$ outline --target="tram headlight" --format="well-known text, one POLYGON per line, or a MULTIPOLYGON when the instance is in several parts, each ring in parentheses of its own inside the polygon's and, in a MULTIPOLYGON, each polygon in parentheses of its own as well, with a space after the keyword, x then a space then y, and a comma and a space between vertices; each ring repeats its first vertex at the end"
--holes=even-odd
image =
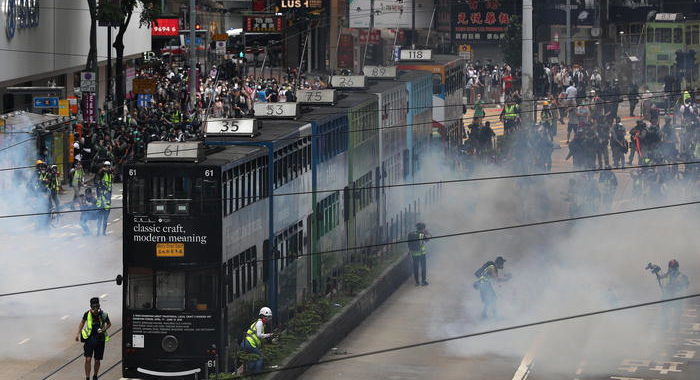
POLYGON ((161 345, 164 351, 172 353, 173 352, 177 349, 179 345, 179 341, 178 340, 175 336, 171 335, 166 335, 162 340, 161 345))
POLYGON ((176 206, 176 210, 178 214, 188 214, 188 212, 189 208, 187 204, 177 204, 176 206))

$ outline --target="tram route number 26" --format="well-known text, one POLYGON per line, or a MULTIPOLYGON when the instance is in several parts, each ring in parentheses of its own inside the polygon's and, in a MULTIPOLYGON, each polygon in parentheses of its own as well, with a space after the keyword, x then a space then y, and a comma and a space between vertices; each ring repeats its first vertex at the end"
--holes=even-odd
POLYGON ((354 84, 353 78, 349 78, 341 77, 339 79, 339 86, 344 87, 352 87, 354 84))

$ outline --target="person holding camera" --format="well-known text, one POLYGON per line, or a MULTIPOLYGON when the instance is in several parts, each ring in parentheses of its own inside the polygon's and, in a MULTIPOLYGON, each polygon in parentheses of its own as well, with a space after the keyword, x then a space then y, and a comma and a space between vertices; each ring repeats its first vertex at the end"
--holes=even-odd
MULTIPOLYGON (((679 262, 675 259, 671 259, 668 264, 668 269, 666 273, 661 273, 661 268, 660 266, 649 263, 646 268, 656 275, 664 299, 676 298, 684 295, 689 285, 688 277, 679 270, 679 262)), ((682 302, 678 301, 671 301, 664 304, 664 309, 666 313, 666 317, 663 321, 663 325, 664 329, 669 328, 669 321, 671 330, 678 331, 679 327, 681 312, 682 302)))
POLYGON ((100 309, 99 298, 94 297, 90 299, 90 309, 85 312, 79 325, 78 332, 74 340, 84 342, 84 351, 85 363, 84 365, 86 380, 90 380, 91 366, 91 359, 95 358, 94 369, 92 379, 97 380, 101 361, 104 355, 105 345, 110 339, 107 331, 111 326, 108 314, 100 309))

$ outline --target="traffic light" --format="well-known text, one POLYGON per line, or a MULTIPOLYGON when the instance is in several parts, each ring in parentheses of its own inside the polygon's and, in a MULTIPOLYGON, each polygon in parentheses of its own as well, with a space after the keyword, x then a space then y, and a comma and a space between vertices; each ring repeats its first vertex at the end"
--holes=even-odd
POLYGON ((687 65, 686 67, 688 68, 692 68, 695 66, 696 62, 696 51, 691 49, 687 53, 686 59, 687 65))
POLYGON ((676 59, 675 61, 677 70, 680 71, 684 71, 685 69, 685 62, 686 64, 685 58, 685 54, 682 50, 677 50, 676 53, 676 59))

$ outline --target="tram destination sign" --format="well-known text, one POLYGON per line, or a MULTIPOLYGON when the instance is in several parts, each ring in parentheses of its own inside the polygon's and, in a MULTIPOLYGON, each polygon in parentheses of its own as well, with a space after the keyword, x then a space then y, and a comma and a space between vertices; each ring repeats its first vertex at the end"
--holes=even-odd
POLYGON ((318 90, 297 90, 297 102, 304 104, 334 104, 337 100, 336 93, 336 89, 322 89, 318 90))
POLYGON ((397 75, 397 70, 396 66, 370 66, 368 65, 364 67, 363 71, 366 77, 373 79, 395 79, 397 75))
POLYGON ((331 86, 335 88, 352 89, 361 89, 366 87, 366 76, 362 75, 352 75, 348 76, 332 76, 330 79, 331 86))
POLYGON ((252 119, 213 118, 211 118, 206 120, 205 131, 205 137, 213 135, 220 136, 244 136, 253 137, 258 134, 259 121, 252 119))
POLYGON ((167 161, 190 162, 198 162, 204 159, 204 151, 201 142, 167 142, 156 141, 148 144, 146 156, 146 161, 167 161))
POLYGON ((402 49, 400 52, 400 61, 428 61, 432 60, 432 50, 426 49, 421 50, 405 49, 407 50, 402 49))
POLYGON ((254 105, 254 111, 256 118, 296 118, 299 113, 299 104, 295 102, 269 103, 256 102, 254 105))

